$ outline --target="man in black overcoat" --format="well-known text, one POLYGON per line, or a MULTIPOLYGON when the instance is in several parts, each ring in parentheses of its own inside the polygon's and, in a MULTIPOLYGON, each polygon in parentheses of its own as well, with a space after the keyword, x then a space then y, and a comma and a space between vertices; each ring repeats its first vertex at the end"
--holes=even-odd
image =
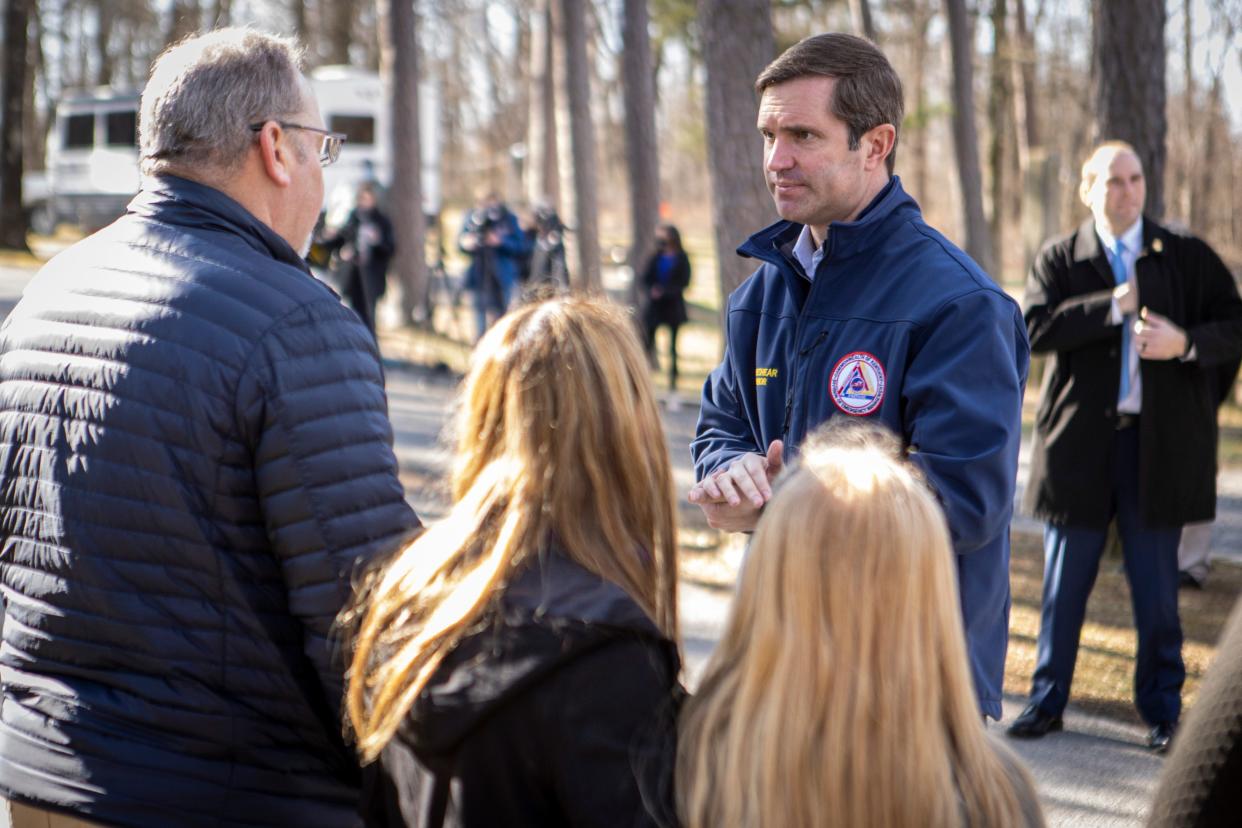
POLYGON ((1213 518, 1215 507, 1216 410, 1209 379, 1242 355, 1242 304, 1232 277, 1218 256, 1202 240, 1171 231, 1142 214, 1146 190, 1142 166, 1132 147, 1119 141, 1100 144, 1083 166, 1080 195, 1094 216, 1075 231, 1046 245, 1037 258, 1027 283, 1025 317, 1033 351, 1048 355, 1034 439, 1026 508, 1045 520, 1045 568, 1040 633, 1030 703, 1008 730, 1013 737, 1038 737, 1059 728, 1069 694, 1084 613, 1111 522, 1117 520, 1139 641, 1134 683, 1137 707, 1150 728, 1148 747, 1165 751, 1178 722, 1185 673, 1177 602, 1179 537, 1183 524, 1213 518))

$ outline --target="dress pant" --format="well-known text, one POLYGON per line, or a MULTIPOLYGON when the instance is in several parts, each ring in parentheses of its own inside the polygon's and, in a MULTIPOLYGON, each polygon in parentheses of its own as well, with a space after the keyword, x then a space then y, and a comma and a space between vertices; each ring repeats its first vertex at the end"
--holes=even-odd
MULTIPOLYGON (((1141 716, 1151 725, 1179 720, 1181 704, 1180 693, 1185 679, 1178 602, 1178 549, 1181 528, 1152 528, 1145 525, 1139 510, 1139 428, 1132 427, 1115 432, 1112 477, 1114 511, 1122 544, 1125 570, 1129 582, 1138 643, 1135 671, 1135 700, 1141 716)), ((1108 530, 1048 524, 1045 530, 1045 562, 1041 620, 1031 698, 1046 714, 1060 715, 1068 701, 1087 601, 1095 581, 1108 530)))

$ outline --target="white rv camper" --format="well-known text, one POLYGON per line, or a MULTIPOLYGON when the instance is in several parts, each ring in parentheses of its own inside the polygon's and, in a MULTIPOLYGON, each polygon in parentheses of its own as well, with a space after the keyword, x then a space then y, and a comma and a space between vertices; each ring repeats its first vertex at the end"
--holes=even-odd
POLYGON ((94 90, 70 92, 58 103, 55 122, 47 140, 45 184, 31 193, 32 197, 42 196, 42 200, 31 205, 32 224, 37 231, 46 233, 62 222, 77 224, 88 230, 101 227, 123 213, 126 205, 139 188, 137 136, 137 115, 139 96, 138 90, 102 87, 94 90))
MULTIPOLYGON (((325 222, 328 227, 338 227, 344 222, 353 203, 358 183, 371 180, 386 188, 392 184, 391 126, 382 84, 378 74, 348 66, 328 66, 315 69, 309 75, 327 129, 344 134, 346 139, 337 162, 325 170, 325 222)), ((435 87, 423 82, 419 87, 420 119, 421 183, 424 214, 431 215, 438 213, 440 206, 439 182, 438 103, 435 87)))
MULTIPOLYGON (((120 216, 140 185, 137 133, 139 90, 103 87, 69 93, 57 105, 55 123, 48 137, 46 176, 29 175, 30 193, 25 197, 36 232, 49 233, 59 223, 72 223, 92 231, 120 216)), ((369 179, 389 187, 392 174, 391 136, 382 84, 378 74, 344 65, 314 69, 309 76, 327 128, 348 136, 337 162, 324 170, 327 217, 329 224, 343 219, 352 203, 357 184, 369 179)), ((437 128, 438 100, 433 86, 421 84, 422 158, 424 209, 429 215, 439 211, 439 188, 437 128)))

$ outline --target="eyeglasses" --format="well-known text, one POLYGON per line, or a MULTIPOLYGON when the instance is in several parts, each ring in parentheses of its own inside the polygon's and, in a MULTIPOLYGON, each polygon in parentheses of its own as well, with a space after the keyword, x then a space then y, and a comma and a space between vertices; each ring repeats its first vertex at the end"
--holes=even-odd
MULTIPOLYGON (((319 128, 276 120, 277 124, 286 129, 297 129, 316 133, 321 136, 321 144, 319 149, 318 158, 321 167, 327 167, 338 160, 342 145, 346 139, 347 135, 319 128)), ((261 131, 266 122, 250 124, 250 131, 257 133, 261 131)))

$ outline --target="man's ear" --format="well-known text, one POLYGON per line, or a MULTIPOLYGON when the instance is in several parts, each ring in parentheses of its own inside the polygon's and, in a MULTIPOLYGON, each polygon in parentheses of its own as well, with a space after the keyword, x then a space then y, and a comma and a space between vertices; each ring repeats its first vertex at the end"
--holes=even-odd
POLYGON ((891 124, 884 123, 874 127, 863 135, 859 145, 864 153, 864 170, 871 171, 884 165, 887 158, 892 152, 896 142, 896 128, 891 124))
POLYGON ((279 187, 287 187, 292 183, 291 164, 293 160, 292 155, 295 149, 291 144, 292 138, 289 131, 283 129, 275 121, 267 121, 259 133, 258 145, 263 168, 270 179, 279 187))
POLYGON ((1092 188, 1094 184, 1094 178, 1090 180, 1084 178, 1080 183, 1078 191, 1079 198, 1083 205, 1090 209, 1092 206, 1090 194, 1092 188))

